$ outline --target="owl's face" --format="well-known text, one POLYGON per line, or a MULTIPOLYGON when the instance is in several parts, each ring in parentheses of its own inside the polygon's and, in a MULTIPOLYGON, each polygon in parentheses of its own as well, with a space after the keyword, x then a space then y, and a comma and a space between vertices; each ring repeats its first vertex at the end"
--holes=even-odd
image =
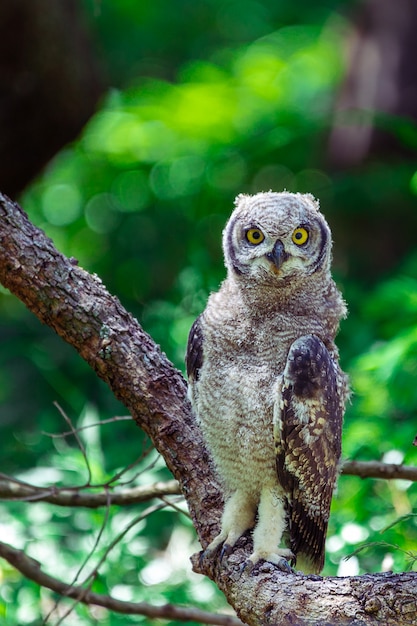
POLYGON ((257 194, 253 196, 239 195, 236 200, 236 207, 227 224, 223 234, 223 244, 226 267, 238 277, 242 278, 248 284, 283 284, 328 269, 330 264, 331 244, 330 230, 313 197, 309 194, 277 193, 270 192, 257 194))

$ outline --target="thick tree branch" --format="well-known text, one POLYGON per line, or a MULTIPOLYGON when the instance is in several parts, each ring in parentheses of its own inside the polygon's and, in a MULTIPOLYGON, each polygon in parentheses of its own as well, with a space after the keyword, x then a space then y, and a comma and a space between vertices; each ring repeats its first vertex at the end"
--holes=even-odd
MULTIPOLYGON (((57 251, 50 240, 30 223, 22 210, 5 197, 0 196, 0 281, 14 293, 44 322, 75 348, 127 407, 136 421, 149 435, 180 484, 203 547, 218 529, 222 499, 200 432, 193 418, 186 394, 186 383, 139 325, 106 290, 98 278, 90 275, 57 251)), ((313 577, 284 573, 267 563, 255 568, 250 574, 241 567, 248 555, 250 540, 241 539, 235 552, 221 562, 194 558, 194 569, 210 576, 224 592, 240 617, 249 624, 271 624, 309 626, 321 624, 366 626, 381 624, 398 626, 417 622, 417 605, 415 597, 417 573, 368 575, 344 579, 313 577)))
POLYGON ((191 515, 199 533, 207 540, 210 530, 200 503, 205 500, 212 510, 212 525, 216 523, 221 501, 217 483, 213 477, 212 484, 201 480, 201 469, 208 461, 200 431, 196 428, 187 397, 187 387, 181 373, 176 370, 138 323, 122 306, 117 298, 109 294, 98 277, 91 275, 56 250, 51 240, 31 223, 20 207, 5 196, 0 196, 0 282, 24 302, 27 307, 44 323, 48 325, 77 350, 93 369, 109 386, 115 395, 127 408, 140 427, 148 433, 174 475, 179 481, 186 496, 191 515))
POLYGON ((6 560, 23 575, 34 582, 55 592, 64 597, 70 598, 78 602, 91 605, 97 605, 122 614, 137 615, 143 615, 153 619, 165 619, 181 621, 193 621, 222 626, 242 626, 242 622, 233 616, 218 615, 197 609, 180 607, 170 604, 159 606, 153 606, 144 602, 134 602, 122 601, 107 595, 94 593, 81 586, 71 586, 43 572, 39 562, 20 551, 0 541, 0 556, 6 560))

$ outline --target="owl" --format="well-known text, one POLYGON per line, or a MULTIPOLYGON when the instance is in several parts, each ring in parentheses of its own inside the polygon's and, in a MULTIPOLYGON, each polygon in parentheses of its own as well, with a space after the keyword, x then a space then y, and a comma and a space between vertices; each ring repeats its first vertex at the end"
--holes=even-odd
POLYGON ((223 246, 227 276, 217 292, 210 295, 206 308, 193 324, 189 336, 186 359, 190 400, 224 489, 225 502, 220 531, 203 554, 226 556, 244 532, 253 528, 253 551, 247 563, 251 567, 263 559, 291 572, 290 563, 306 573, 320 573, 324 563, 324 549, 331 501, 337 477, 341 450, 341 429, 348 388, 347 378, 340 368, 338 351, 334 341, 341 319, 346 315, 346 306, 330 274, 332 238, 330 230, 316 200, 309 194, 269 192, 237 196, 234 210, 223 232, 223 246))

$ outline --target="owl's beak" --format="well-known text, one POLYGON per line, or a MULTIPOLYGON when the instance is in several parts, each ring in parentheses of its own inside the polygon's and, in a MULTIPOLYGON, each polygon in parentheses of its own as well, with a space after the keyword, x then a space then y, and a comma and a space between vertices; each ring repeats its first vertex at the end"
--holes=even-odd
POLYGON ((289 254, 285 251, 284 246, 281 240, 277 240, 271 252, 267 253, 266 257, 274 264, 277 269, 280 269, 283 263, 289 258, 289 254))

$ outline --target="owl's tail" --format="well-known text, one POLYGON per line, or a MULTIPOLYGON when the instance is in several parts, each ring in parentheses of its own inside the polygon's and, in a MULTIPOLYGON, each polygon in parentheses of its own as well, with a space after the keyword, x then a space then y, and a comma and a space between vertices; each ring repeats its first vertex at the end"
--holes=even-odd
POLYGON ((310 574, 314 574, 319 575, 323 567, 323 563, 321 559, 318 561, 317 559, 315 560, 308 556, 302 553, 298 553, 296 560, 295 569, 300 571, 307 575, 310 574))

